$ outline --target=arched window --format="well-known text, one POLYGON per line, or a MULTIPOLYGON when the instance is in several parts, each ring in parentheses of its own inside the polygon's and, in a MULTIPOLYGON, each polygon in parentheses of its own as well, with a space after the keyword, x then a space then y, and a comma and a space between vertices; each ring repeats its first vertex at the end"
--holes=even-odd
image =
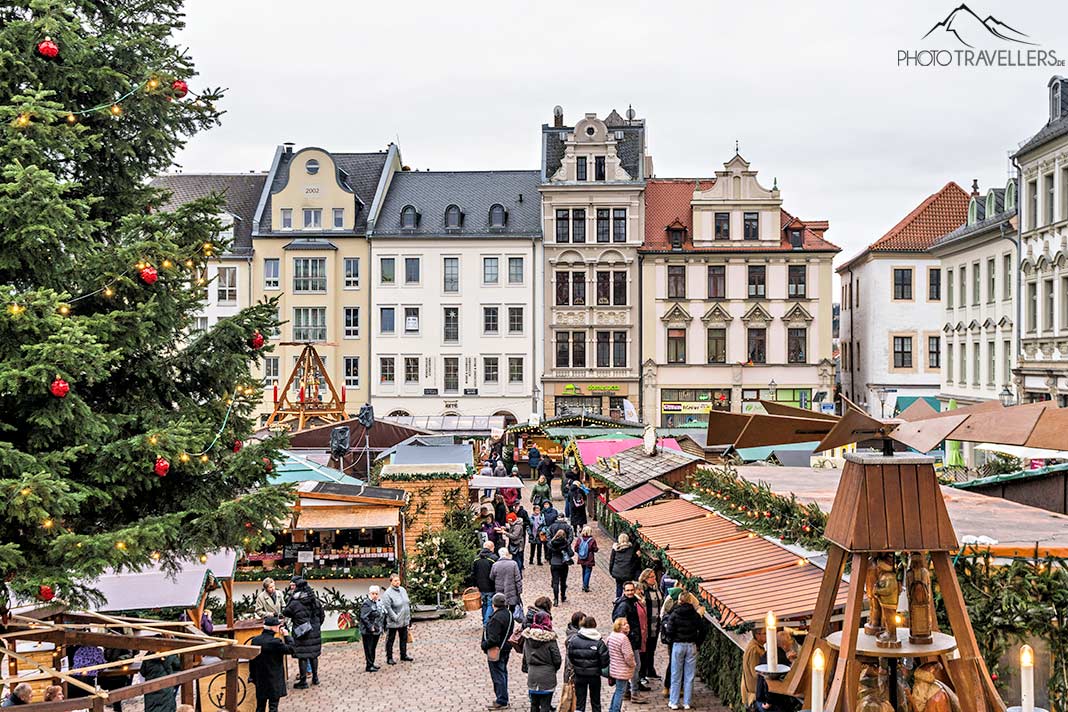
POLYGON ((978 203, 977 199, 973 197, 969 203, 967 221, 969 225, 973 224, 977 221, 978 213, 978 203))
POLYGON ((987 196, 986 203, 986 217, 992 216, 997 213, 996 198, 994 191, 990 191, 987 196))
POLYGON ((506 428, 510 427, 518 422, 517 418, 510 412, 502 410, 494 413, 493 416, 499 416, 504 417, 504 427, 506 428))
POLYGON ((454 205, 447 206, 445 213, 445 225, 446 229, 460 229, 462 222, 462 213, 458 206, 454 205))
POLYGON ((495 204, 490 208, 489 217, 489 224, 491 228, 501 228, 505 226, 506 216, 506 212, 502 204, 495 204))
POLYGON ((314 175, 318 173, 320 166, 318 160, 314 159, 309 159, 305 165, 306 172, 310 175, 314 175))
POLYGON ((391 411, 387 417, 410 417, 410 413, 404 410, 395 410, 391 411))
POLYGON ((1015 181, 1010 180, 1006 186, 1004 204, 1004 210, 1010 210, 1016 208, 1016 186, 1015 181))
POLYGON ((408 205, 401 210, 401 225, 402 229, 414 229, 417 227, 418 219, 418 214, 414 206, 408 205))

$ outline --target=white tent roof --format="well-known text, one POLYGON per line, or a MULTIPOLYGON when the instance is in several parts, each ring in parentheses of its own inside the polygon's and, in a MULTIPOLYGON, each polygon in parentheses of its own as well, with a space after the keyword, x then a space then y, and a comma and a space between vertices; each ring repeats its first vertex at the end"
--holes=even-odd
POLYGON ((198 603, 209 573, 218 578, 231 578, 235 571, 238 554, 233 550, 224 550, 209 554, 205 563, 195 560, 185 563, 178 572, 172 575, 164 572, 158 563, 137 572, 106 573, 90 585, 103 596, 104 601, 93 609, 100 611, 118 611, 170 607, 195 607, 198 603))
POLYGON ((976 446, 976 450, 1001 453, 1006 454, 1021 459, 1068 459, 1068 451, 1058 450, 1053 450, 1020 446, 996 444, 985 443, 976 446))

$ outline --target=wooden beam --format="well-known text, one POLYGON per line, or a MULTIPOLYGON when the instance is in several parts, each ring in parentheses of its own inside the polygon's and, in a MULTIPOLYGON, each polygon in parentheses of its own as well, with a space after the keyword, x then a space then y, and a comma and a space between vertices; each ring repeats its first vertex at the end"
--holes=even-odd
POLYGON ((964 659, 974 658, 978 669, 979 682, 990 709, 999 712, 1005 712, 1006 707, 997 691, 975 637, 963 598, 961 589, 948 553, 944 551, 931 551, 930 555, 937 581, 943 597, 943 601, 952 633, 956 641, 960 657, 964 659))
POLYGON ((238 670, 236 666, 227 670, 225 677, 225 688, 224 707, 229 712, 237 712, 238 698, 238 670))
MULTIPOLYGON (((5 646, 4 652, 8 657, 31 666, 39 670, 44 675, 32 675, 27 677, 27 679, 51 679, 58 678, 81 689, 90 693, 90 696, 100 694, 96 688, 74 677, 69 673, 41 664, 29 657, 16 652, 12 649, 5 646)), ((10 678, 4 678, 3 682, 7 683, 10 678)))
MULTIPOLYGON (((194 681, 199 679, 201 676, 191 676, 180 684, 180 700, 182 704, 186 704, 193 705, 195 701, 194 698, 194 681)), ((193 656, 189 654, 180 655, 182 671, 188 671, 195 666, 193 656)))
POLYGON ((846 558, 845 550, 830 542, 823 577, 806 639, 796 661, 804 661, 805 665, 795 665, 786 678, 783 693, 790 695, 797 695, 804 685, 804 669, 814 650, 816 640, 825 638, 834 609, 838 591, 842 582, 846 558))
POLYGON ((146 694, 173 687, 190 685, 196 680, 226 672, 232 668, 236 670, 238 665, 238 661, 223 661, 193 668, 115 690, 107 694, 107 702, 117 702, 140 697, 146 694))
POLYGON ((834 675, 826 701, 825 712, 853 712, 856 706, 856 648, 864 597, 864 583, 868 567, 868 556, 863 553, 853 553, 849 590, 843 622, 842 638, 834 675))

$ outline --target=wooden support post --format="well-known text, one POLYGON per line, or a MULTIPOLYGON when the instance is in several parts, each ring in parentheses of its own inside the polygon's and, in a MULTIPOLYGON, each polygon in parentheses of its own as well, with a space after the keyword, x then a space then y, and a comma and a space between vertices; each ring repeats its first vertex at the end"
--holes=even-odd
POLYGON ((233 628, 235 619, 234 611, 233 588, 233 579, 221 579, 220 584, 225 596, 225 606, 226 624, 228 628, 233 628))
POLYGON ((846 552, 834 543, 830 543, 823 577, 814 610, 814 614, 809 627, 809 633, 793 667, 783 683, 783 693, 789 695, 797 695, 805 683, 805 671, 815 647, 816 641, 826 636, 845 565, 846 552))
MULTIPOLYGON (((185 704, 194 705, 195 678, 181 684, 180 691, 180 703, 185 704)), ((196 664, 191 654, 183 654, 180 656, 181 664, 181 668, 183 671, 191 669, 196 664)))
POLYGON ((981 653, 970 622, 957 577, 948 553, 944 551, 935 551, 930 554, 937 581, 943 596, 943 600, 952 633, 957 643, 957 649, 963 659, 974 658, 980 684, 989 709, 999 712, 1005 712, 1005 705, 997 691, 981 653))
POLYGON ((233 666, 225 672, 225 698, 224 703, 225 709, 229 712, 237 712, 238 698, 238 665, 235 660, 233 666))
POLYGON ((856 706, 856 690, 857 670, 855 662, 856 649, 864 598, 864 584, 868 567, 867 553, 853 553, 850 577, 849 594, 846 604, 840 649, 833 679, 826 701, 825 712, 853 712, 856 706))

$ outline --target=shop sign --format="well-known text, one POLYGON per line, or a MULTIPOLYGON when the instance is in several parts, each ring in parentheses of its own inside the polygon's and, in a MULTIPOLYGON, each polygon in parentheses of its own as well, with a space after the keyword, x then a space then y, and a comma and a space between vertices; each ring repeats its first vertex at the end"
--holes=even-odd
POLYGON ((711 402, 694 402, 662 402, 662 413, 696 413, 703 414, 708 413, 714 408, 711 402))
POLYGON ((476 396, 480 394, 478 388, 466 388, 462 391, 464 396, 476 396))
POLYGON ((620 389, 620 385, 610 384, 592 384, 586 387, 589 392, 618 392, 620 389))
MULTIPOLYGON (((621 386, 617 384, 589 384, 584 387, 587 393, 614 393, 621 391, 621 386)), ((562 387, 560 395, 581 395, 583 392, 583 386, 577 385, 573 384, 566 384, 562 387)))
POLYGON ((424 388, 423 391, 424 396, 434 396, 438 395, 438 388, 424 388))

